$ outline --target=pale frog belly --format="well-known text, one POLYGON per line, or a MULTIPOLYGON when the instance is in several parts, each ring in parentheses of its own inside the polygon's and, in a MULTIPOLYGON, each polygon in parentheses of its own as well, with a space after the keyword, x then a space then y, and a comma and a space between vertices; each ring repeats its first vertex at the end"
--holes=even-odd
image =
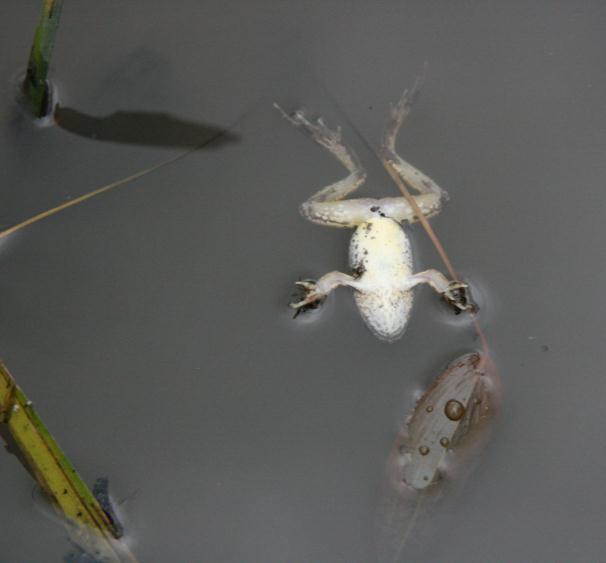
POLYGON ((365 323, 380 338, 390 341, 397 339, 405 329, 413 302, 413 293, 409 290, 401 290, 402 282, 412 274, 412 258, 409 240, 399 223, 387 218, 377 218, 360 225, 353 234, 350 245, 350 264, 355 276, 358 275, 362 287, 355 291, 355 300, 365 323))

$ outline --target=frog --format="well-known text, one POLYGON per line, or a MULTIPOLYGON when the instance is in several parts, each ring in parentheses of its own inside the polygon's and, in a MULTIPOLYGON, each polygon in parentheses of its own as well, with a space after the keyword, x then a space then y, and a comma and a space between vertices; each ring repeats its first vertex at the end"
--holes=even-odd
MULTIPOLYGON (((413 258, 410 238, 404 227, 419 221, 417 212, 405 197, 361 198, 348 198, 363 185, 367 177, 354 150, 343 142, 341 128, 329 129, 322 116, 312 121, 302 109, 289 114, 275 103, 276 107, 291 124, 307 133, 316 142, 336 158, 348 171, 348 176, 322 188, 300 205, 300 213, 307 221, 324 226, 353 229, 349 247, 350 274, 333 270, 316 280, 305 279, 295 282, 301 297, 289 304, 296 314, 319 307, 334 289, 344 286, 352 288, 357 306, 364 322, 374 335, 385 342, 396 342, 404 333, 409 320, 414 298, 413 288, 422 284, 428 285, 457 313, 476 310, 468 292, 468 284, 459 280, 450 280, 436 268, 413 273, 413 258)), ((392 106, 390 118, 384 132, 379 155, 384 165, 394 171, 404 184, 414 190, 413 198, 422 214, 427 218, 437 215, 448 196, 432 179, 403 159, 396 151, 396 139, 417 92, 416 84, 411 90, 405 90, 397 103, 392 106)))

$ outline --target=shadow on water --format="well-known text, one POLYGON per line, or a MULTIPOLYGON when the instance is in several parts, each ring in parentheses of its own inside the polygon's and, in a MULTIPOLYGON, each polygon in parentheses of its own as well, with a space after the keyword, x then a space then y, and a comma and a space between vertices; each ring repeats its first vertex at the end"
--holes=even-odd
MULTIPOLYGON (((30 467, 26 458, 21 451, 17 443, 8 428, 6 424, 0 424, 0 441, 4 446, 4 451, 16 457, 17 459, 30 475, 35 480, 35 476, 30 467)), ((1 418, 0 422, 2 422, 1 418)))
POLYGON ((135 111, 117 111, 106 117, 94 117, 70 108, 57 106, 55 113, 55 121, 59 127, 74 134, 99 141, 162 147, 202 147, 215 148, 241 140, 239 136, 225 129, 203 123, 183 120, 166 113, 135 111))

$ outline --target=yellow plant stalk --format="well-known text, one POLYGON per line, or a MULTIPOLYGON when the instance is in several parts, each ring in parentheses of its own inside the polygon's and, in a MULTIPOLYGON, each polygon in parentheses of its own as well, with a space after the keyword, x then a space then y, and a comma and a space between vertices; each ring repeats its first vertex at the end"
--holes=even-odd
POLYGON ((31 402, 19 387, 4 365, 0 361, 0 425, 6 425, 22 459, 52 503, 57 512, 63 518, 71 540, 88 554, 105 563, 135 563, 136 559, 126 546, 117 539, 118 532, 114 525, 47 429, 36 412, 31 402))

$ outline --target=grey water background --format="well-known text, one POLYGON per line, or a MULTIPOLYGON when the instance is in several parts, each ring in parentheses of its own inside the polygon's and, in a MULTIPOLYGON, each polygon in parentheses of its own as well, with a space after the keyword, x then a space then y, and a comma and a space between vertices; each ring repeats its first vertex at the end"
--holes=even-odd
MULTIPOLYGON (((127 186, 51 218, 0 242, 0 354, 87 482, 106 475, 140 561, 373 562, 374 520, 385 461, 399 426, 418 394, 450 359, 478 345, 468 324, 447 314, 427 288, 421 288, 405 338, 390 346, 378 341, 364 326, 346 289, 333 294, 320 315, 293 320, 286 307, 294 280, 346 268, 349 231, 317 227, 298 216, 297 205, 320 187, 343 176, 341 165, 289 125, 271 106, 275 100, 288 110, 303 106, 341 125, 371 176, 361 193, 378 196, 398 193, 355 130, 376 147, 390 106, 428 62, 424 89, 400 137, 399 152, 449 191, 452 200, 432 222, 458 269, 472 282, 483 304, 481 318, 503 381, 503 405, 490 443, 454 501, 435 514, 431 531, 412 536, 407 561, 474 561, 592 562, 606 560, 604 530, 606 507, 604 417, 604 212, 606 205, 606 72, 604 64, 606 5, 600 2, 361 2, 66 2, 52 65, 62 107, 88 117, 86 132, 35 127, 15 103, 15 79, 24 68, 40 2, 6 0, 0 7, 1 36, 0 167, 0 221, 5 227, 44 209, 169 158, 185 148, 177 140, 200 127, 230 128, 233 140, 214 144, 127 186), (143 120, 141 139, 94 139, 96 120, 118 113, 164 115, 168 121, 143 120), (163 147, 161 127, 173 128, 163 147)), ((58 562, 70 550, 63 529, 32 501, 33 482, 13 456, 0 458, 0 562, 58 562)), ((411 229, 419 267, 443 267, 420 226, 411 229)))

